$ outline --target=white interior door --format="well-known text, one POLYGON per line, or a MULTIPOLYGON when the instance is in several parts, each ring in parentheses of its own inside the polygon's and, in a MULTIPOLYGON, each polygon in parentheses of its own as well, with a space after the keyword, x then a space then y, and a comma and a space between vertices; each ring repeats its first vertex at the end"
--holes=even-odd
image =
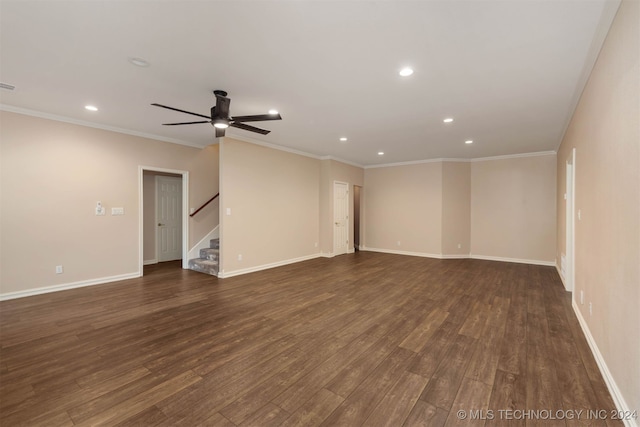
POLYGON ((334 255, 338 255, 347 253, 348 249, 349 228, 348 227, 349 199, 348 183, 334 182, 334 251, 334 255))
POLYGON ((157 256, 158 262, 177 260, 182 258, 182 177, 156 176, 156 211, 157 231, 156 236, 157 256))

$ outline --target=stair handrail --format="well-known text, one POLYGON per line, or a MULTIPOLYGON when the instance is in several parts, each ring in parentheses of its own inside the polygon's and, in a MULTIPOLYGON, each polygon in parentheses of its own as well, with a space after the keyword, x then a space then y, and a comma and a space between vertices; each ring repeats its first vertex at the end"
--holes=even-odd
POLYGON ((194 216, 201 210, 218 197, 219 197, 220 193, 219 192, 212 197, 206 202, 192 213, 188 216, 192 217, 194 216))

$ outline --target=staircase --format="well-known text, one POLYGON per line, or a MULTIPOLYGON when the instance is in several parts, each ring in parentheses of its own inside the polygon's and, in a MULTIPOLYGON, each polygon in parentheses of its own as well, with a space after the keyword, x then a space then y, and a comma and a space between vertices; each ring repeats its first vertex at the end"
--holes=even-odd
POLYGON ((210 248, 201 249, 199 254, 201 258, 197 258, 189 260, 189 269, 215 276, 218 276, 219 266, 220 238, 210 240, 210 248))

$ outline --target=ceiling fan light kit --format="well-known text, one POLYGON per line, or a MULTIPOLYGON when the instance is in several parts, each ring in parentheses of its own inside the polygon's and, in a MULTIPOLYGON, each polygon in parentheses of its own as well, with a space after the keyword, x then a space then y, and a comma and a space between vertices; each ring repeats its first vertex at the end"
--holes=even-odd
POLYGON ((219 129, 225 129, 229 127, 229 122, 222 119, 217 119, 213 122, 213 126, 219 129))
POLYGON ((283 119, 277 111, 272 110, 267 114, 259 115, 237 116, 233 117, 229 115, 230 100, 227 96, 227 92, 222 90, 214 90, 213 92, 216 98, 216 105, 211 108, 209 116, 191 112, 160 104, 154 103, 150 105, 204 118, 209 120, 204 120, 191 122, 165 123, 163 125, 168 126, 185 125, 206 123, 210 123, 216 128, 215 133, 216 137, 220 137, 225 136, 225 128, 232 127, 266 135, 271 131, 245 124, 244 122, 278 120, 283 119))

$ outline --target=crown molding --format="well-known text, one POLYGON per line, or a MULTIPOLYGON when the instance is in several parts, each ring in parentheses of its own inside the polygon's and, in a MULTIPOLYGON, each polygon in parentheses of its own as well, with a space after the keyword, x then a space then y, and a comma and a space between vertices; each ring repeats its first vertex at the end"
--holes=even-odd
POLYGON ((205 148, 201 145, 197 144, 188 141, 180 140, 142 132, 100 124, 58 115, 42 112, 4 104, 0 104, 0 110, 20 114, 56 121, 103 130, 149 139, 197 148, 205 148))
POLYGON ((325 156, 319 157, 320 160, 331 160, 349 165, 365 169, 367 167, 363 165, 355 162, 354 162, 340 158, 329 155, 325 156))
MULTIPOLYGON (((356 167, 368 169, 403 166, 420 164, 446 162, 456 162, 465 163, 538 156, 557 155, 557 151, 547 151, 506 155, 468 159, 469 158, 440 158, 372 165, 364 165, 329 155, 322 156, 287 147, 262 141, 246 136, 240 136, 233 134, 220 138, 216 138, 217 143, 223 138, 228 138, 269 148, 319 160, 332 160, 356 167)), ((204 146, 187 141, 164 137, 157 135, 80 120, 64 116, 56 115, 4 104, 0 104, 0 110, 15 113, 62 122, 119 133, 165 142, 202 149, 204 146)))
POLYGON ((532 157, 552 155, 556 155, 557 151, 544 151, 540 152, 524 153, 487 157, 475 158, 470 159, 458 158, 444 158, 428 159, 413 161, 402 162, 364 166, 363 169, 369 169, 391 167, 403 166, 420 164, 452 162, 463 163, 471 163, 496 160, 510 159, 517 158, 532 157))
POLYGON ((230 135, 226 135, 221 138, 217 138, 218 140, 223 139, 231 139, 252 144, 290 153, 312 158, 314 159, 321 160, 322 157, 314 154, 291 148, 282 146, 275 144, 262 141, 249 137, 232 134, 230 135))
POLYGON ((476 158, 469 160, 472 162, 477 162, 497 160, 518 158, 533 157, 555 155, 558 153, 555 151, 543 151, 541 152, 536 152, 516 154, 495 156, 489 157, 476 158))
POLYGON ((383 164, 371 165, 364 166, 364 169, 369 169, 391 167, 404 166, 411 165, 432 163, 449 162, 458 162, 467 163, 471 161, 471 159, 467 159, 459 158, 461 159, 451 158, 437 158, 433 159, 427 159, 412 161, 400 162, 383 164))
POLYGON ((594 68, 600 52, 612 25, 618 10, 622 2, 621 0, 607 0, 604 5, 602 13, 582 67, 581 73, 575 86, 570 105, 563 126, 557 146, 556 151, 559 151, 561 145, 564 140, 568 129, 587 84, 589 78, 594 68))
POLYGON ((332 160, 356 167, 362 168, 366 167, 361 164, 330 155, 326 155, 322 156, 287 147, 258 140, 250 137, 232 134, 224 137, 224 138, 228 138, 269 148, 290 153, 312 158, 319 160, 332 160))

